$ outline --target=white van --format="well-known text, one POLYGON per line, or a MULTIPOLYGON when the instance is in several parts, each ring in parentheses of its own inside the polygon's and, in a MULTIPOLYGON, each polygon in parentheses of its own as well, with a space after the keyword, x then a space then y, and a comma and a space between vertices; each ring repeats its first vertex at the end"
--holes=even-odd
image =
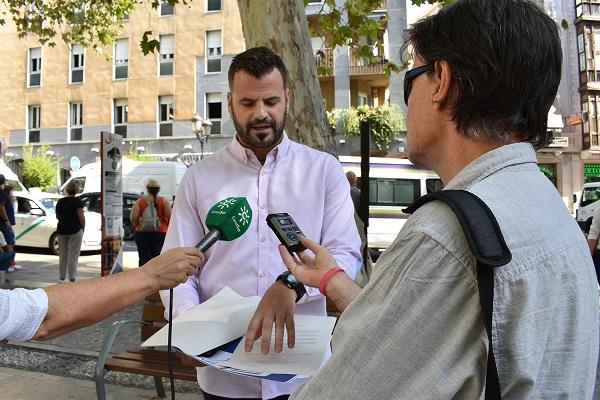
MULTIPOLYGON (((122 191, 125 193, 133 193, 140 194, 144 193, 146 181, 151 178, 159 182, 161 188, 160 195, 171 201, 177 190, 178 185, 186 171, 187 167, 181 163, 171 161, 151 162, 139 162, 128 159, 123 159, 122 164, 122 191)), ((100 162, 83 165, 81 169, 73 174, 64 184, 61 188, 61 191, 69 181, 76 181, 79 185, 81 193, 101 192, 101 171, 100 162)))
POLYGON ((600 207, 600 186, 600 182, 584 183, 581 193, 574 194, 574 207, 576 208, 575 217, 582 230, 587 233, 591 224, 592 218, 597 207, 600 207))
MULTIPOLYGON (((392 243, 408 217, 409 216, 401 211, 419 197, 425 194, 440 190, 443 186, 440 178, 432 171, 424 167, 415 165, 406 159, 370 157, 369 186, 369 211, 368 244, 370 248, 382 251, 392 243)), ((360 178, 361 170, 361 158, 356 156, 340 156, 339 159, 345 172, 352 171, 360 178)))

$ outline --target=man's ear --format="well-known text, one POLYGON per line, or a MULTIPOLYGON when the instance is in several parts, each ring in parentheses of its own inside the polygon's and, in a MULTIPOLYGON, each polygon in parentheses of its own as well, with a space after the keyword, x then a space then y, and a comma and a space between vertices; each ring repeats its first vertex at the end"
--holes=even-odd
POLYGON ((231 116, 232 113, 232 97, 231 92, 228 92, 227 95, 227 101, 228 111, 231 116))
POLYGON ((286 110, 287 111, 289 111, 290 97, 291 99, 291 92, 289 88, 286 88, 285 91, 286 110))
POLYGON ((451 86, 453 78, 452 75, 452 69, 450 65, 447 61, 443 60, 439 60, 435 62, 434 79, 437 84, 436 88, 434 90, 432 99, 434 104, 439 104, 441 107, 448 99, 451 86))

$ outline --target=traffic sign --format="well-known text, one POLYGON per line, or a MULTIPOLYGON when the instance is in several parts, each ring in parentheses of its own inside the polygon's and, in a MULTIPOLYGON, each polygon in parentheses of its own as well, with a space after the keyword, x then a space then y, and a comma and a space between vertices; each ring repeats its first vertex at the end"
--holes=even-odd
POLYGON ((72 156, 70 160, 70 166, 71 170, 76 171, 78 171, 80 168, 81 164, 80 159, 76 156, 72 156))

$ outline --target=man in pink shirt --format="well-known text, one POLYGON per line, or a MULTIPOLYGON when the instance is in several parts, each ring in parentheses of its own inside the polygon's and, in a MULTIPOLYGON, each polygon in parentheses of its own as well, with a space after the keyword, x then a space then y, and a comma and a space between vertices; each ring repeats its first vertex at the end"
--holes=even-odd
MULTIPOLYGON (((267 214, 288 212, 307 236, 317 238, 320 244, 330 249, 338 265, 353 278, 361 265, 360 241, 354 220, 354 210, 347 179, 338 161, 330 155, 291 141, 284 131, 290 97, 287 81, 287 71, 280 57, 264 46, 247 50, 233 59, 229 72, 228 108, 237 132, 231 144, 188 169, 179 187, 163 251, 174 247, 194 245, 206 234, 205 218, 210 207, 223 198, 245 196, 252 207, 253 220, 249 229, 242 237, 230 242, 219 241, 206 252, 204 265, 199 271, 174 290, 173 312, 175 316, 213 296, 226 285, 243 296, 261 295, 263 299, 258 311, 263 328, 270 329, 276 319, 286 321, 287 329, 293 333, 293 313, 326 315, 325 298, 314 288, 291 289, 282 282, 271 286, 286 269, 277 251, 278 239, 266 224, 267 214)), ((296 386, 307 381, 299 378, 292 383, 281 383, 237 376, 206 367, 198 369, 198 382, 207 400, 228 398, 261 399, 286 399, 296 386)), ((161 293, 164 304, 168 306, 168 292, 161 293)))

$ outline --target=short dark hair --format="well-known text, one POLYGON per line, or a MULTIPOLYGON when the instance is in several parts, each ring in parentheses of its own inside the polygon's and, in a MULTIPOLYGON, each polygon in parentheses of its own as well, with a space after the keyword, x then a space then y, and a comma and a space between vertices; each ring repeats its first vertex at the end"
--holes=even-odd
POLYGON ((263 46, 248 49, 234 57, 228 71, 228 78, 230 90, 232 89, 234 77, 237 72, 242 71, 256 78, 260 78, 270 73, 276 68, 282 74, 284 89, 287 88, 288 77, 288 73, 284 63, 281 57, 268 48, 263 46))
POLYGON ((443 59, 452 67, 453 83, 448 101, 453 119, 462 133, 475 140, 494 139, 507 143, 515 136, 531 143, 537 148, 546 146, 547 132, 547 115, 556 95, 561 75, 562 54, 557 24, 536 5, 527 0, 458 0, 455 4, 415 24, 406 32, 403 52, 411 45, 415 54, 427 64, 443 59))

